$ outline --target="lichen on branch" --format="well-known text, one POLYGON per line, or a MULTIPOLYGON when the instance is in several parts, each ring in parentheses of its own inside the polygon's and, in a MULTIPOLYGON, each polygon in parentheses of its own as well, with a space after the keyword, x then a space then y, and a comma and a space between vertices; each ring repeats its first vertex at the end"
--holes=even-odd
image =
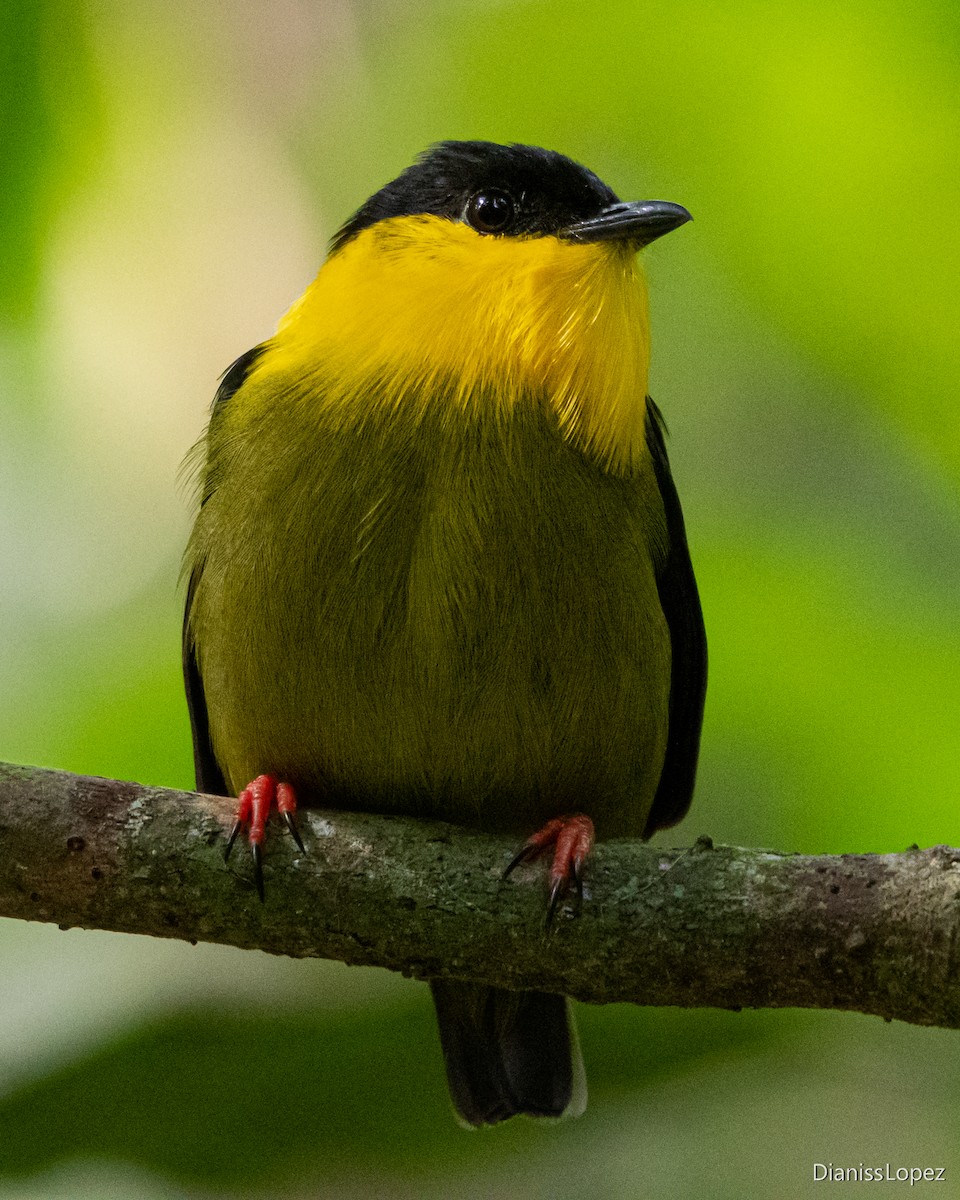
POLYGON ((437 822, 330 810, 300 810, 307 853, 302 855, 277 823, 265 847, 266 903, 258 901, 249 863, 238 853, 226 867, 221 854, 235 805, 228 799, 0 763, 0 916, 230 945, 301 957, 321 957, 393 969, 419 978, 442 977, 563 993, 587 1002, 720 1007, 803 1007, 851 1010, 927 1025, 960 1028, 960 850, 943 847, 892 854, 792 855, 714 845, 704 837, 687 850, 658 850, 629 839, 598 843, 588 864, 583 911, 564 906, 550 935, 544 932, 545 874, 542 864, 525 865, 504 881, 503 872, 516 847, 510 839, 437 822))

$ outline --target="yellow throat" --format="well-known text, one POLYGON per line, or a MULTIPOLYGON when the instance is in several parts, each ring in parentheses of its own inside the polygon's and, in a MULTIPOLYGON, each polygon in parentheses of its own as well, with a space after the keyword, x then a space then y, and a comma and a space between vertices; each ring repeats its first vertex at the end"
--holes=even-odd
POLYGON ((379 403, 415 403, 426 407, 438 396, 462 409, 493 405, 504 414, 524 399, 544 396, 555 411, 562 433, 614 472, 630 471, 645 454, 644 419, 649 359, 647 292, 635 250, 621 242, 578 244, 553 237, 483 237, 464 224, 429 215, 388 218, 364 229, 329 257, 306 292, 281 321, 278 332, 254 370, 254 375, 279 373, 308 382, 313 373, 321 379, 324 408, 340 405, 347 420, 375 394, 379 403))

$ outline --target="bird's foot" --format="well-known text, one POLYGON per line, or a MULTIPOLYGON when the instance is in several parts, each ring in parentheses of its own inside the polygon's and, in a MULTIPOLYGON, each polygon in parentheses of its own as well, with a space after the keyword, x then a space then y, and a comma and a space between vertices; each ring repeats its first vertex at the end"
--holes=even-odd
POLYGON ((238 798, 236 817, 224 851, 224 860, 228 859, 236 839, 242 828, 249 823, 248 838, 254 863, 254 877, 260 901, 264 901, 264 888, 262 858, 262 849, 267 819, 274 804, 284 819, 296 844, 302 852, 305 848, 295 818, 297 803, 293 787, 263 773, 242 790, 238 798))
POLYGON ((584 814, 571 814, 552 819, 527 839, 504 871, 504 879, 521 863, 535 860, 551 846, 555 847, 549 875, 550 885, 545 927, 550 928, 558 908, 569 892, 572 883, 575 887, 579 905, 583 900, 583 868, 594 842, 594 828, 592 820, 584 814))

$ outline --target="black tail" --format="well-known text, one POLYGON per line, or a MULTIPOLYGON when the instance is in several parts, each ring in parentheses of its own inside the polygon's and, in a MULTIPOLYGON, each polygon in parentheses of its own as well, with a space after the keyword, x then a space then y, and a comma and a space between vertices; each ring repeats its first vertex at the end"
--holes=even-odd
POLYGON ((537 1117, 579 1115, 585 1107, 586 1093, 583 1068, 575 1030, 565 997, 537 992, 515 992, 473 984, 433 981, 431 985, 452 1101, 462 1120, 472 1126, 495 1124, 521 1113, 537 1117))

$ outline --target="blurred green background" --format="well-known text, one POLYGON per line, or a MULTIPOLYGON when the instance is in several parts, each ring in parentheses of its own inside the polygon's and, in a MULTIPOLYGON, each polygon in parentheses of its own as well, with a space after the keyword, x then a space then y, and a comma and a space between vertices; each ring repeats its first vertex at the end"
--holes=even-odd
MULTIPOLYGON (((688 205, 696 222, 648 252, 654 341, 653 393, 665 412, 710 634, 711 674, 700 785, 692 817, 660 842, 685 845, 697 837, 801 851, 883 851, 960 840, 960 537, 957 381, 960 376, 960 11, 953 0, 693 1, 684 6, 503 0, 264 0, 196 6, 182 0, 6 0, 0 23, 0 758, 186 787, 192 764, 179 676, 178 561, 191 513, 175 481, 179 460, 201 431, 219 371, 266 334, 311 278, 338 223, 433 140, 458 137, 538 142, 586 162, 626 198, 668 198, 688 205)), ((666 1197, 796 1197, 814 1194, 813 1163, 947 1167, 949 1195, 960 1195, 958 1036, 837 1013, 579 1010, 592 1102, 583 1120, 551 1127, 521 1122, 484 1134, 461 1133, 450 1116, 426 988, 385 974, 229 950, 0 922, 0 1197, 666 1197)))

